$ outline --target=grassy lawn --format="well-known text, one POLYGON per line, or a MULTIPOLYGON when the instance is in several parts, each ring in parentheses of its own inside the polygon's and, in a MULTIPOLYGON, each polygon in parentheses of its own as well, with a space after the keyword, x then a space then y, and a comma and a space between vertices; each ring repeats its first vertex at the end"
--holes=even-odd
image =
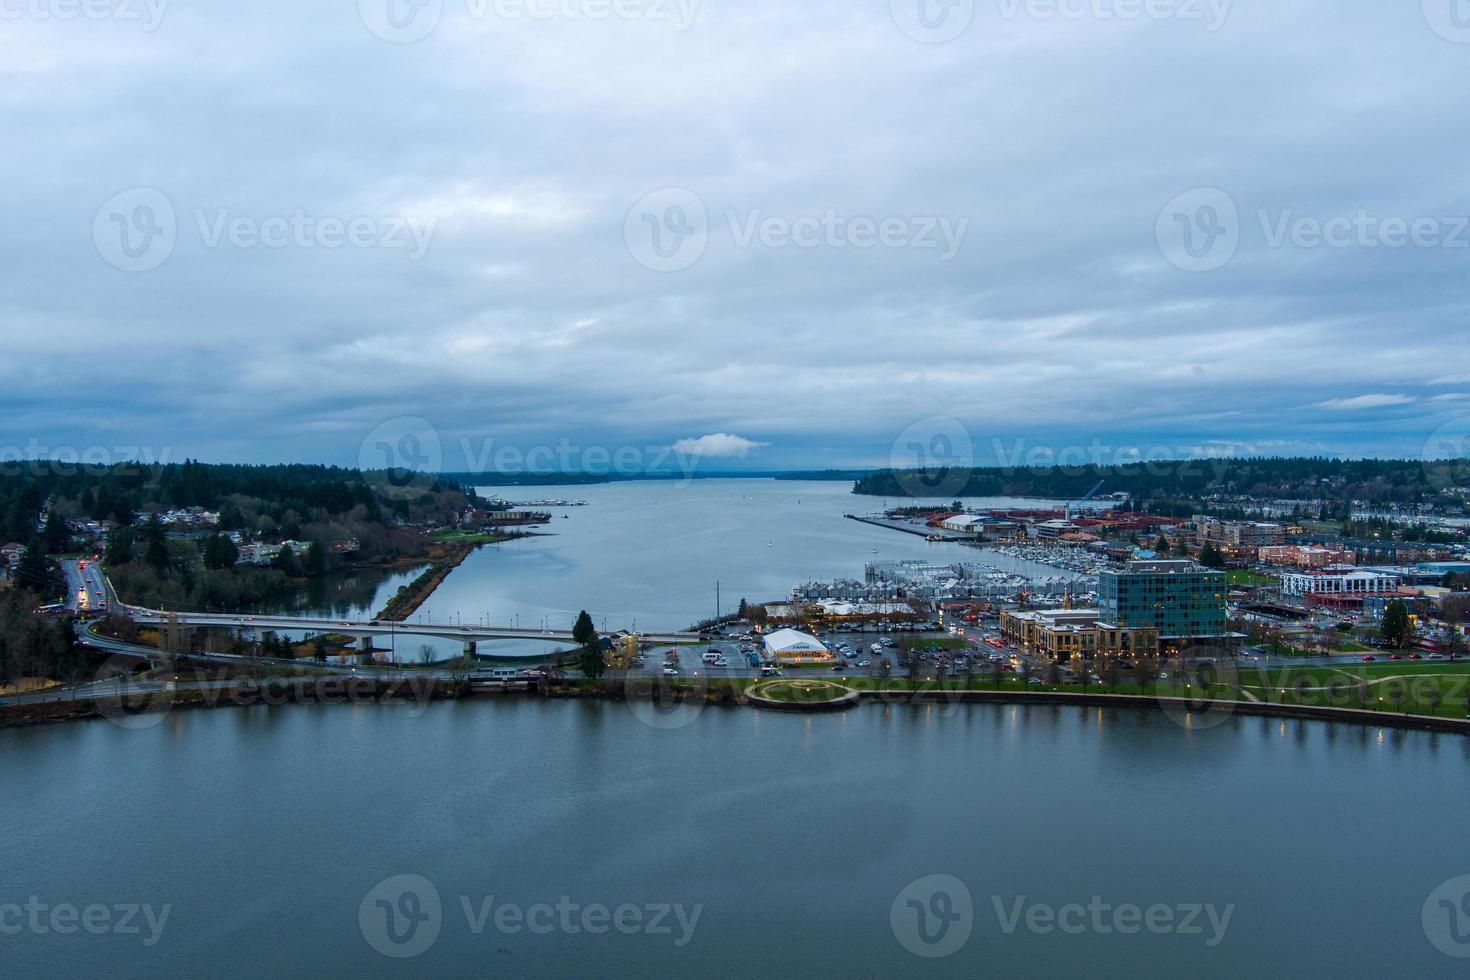
POLYGON ((1227 584, 1234 586, 1273 586, 1279 584, 1279 579, 1244 570, 1227 571, 1227 584))

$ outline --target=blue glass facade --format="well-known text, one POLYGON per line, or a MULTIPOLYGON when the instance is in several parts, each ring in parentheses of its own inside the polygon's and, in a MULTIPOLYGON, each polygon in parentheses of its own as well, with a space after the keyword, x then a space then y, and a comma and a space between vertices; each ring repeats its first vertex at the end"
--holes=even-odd
POLYGON ((1105 570, 1100 575, 1099 593, 1100 623, 1121 628, 1155 628, 1165 638, 1191 638, 1223 635, 1227 630, 1227 580, 1224 572, 1204 568, 1190 561, 1142 561, 1129 563, 1123 570, 1105 570))

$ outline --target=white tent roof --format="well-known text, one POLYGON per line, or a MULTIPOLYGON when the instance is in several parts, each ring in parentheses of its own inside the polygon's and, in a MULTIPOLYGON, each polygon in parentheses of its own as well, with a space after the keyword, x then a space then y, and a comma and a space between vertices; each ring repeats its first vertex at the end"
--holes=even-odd
POLYGON ((793 629, 781 629, 767 635, 764 639, 764 644, 767 650, 773 653, 801 653, 805 652, 818 653, 826 652, 826 648, 815 636, 793 629))

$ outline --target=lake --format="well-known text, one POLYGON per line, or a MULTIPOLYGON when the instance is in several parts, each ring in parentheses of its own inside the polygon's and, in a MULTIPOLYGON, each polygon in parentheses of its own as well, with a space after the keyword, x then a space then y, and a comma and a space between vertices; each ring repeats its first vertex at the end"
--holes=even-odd
POLYGON ((0 732, 5 838, 0 874, 0 935, 8 976, 141 976, 842 976, 1464 976, 1464 964, 1433 946, 1460 941, 1436 903, 1421 922, 1425 902, 1443 882, 1470 872, 1470 855, 1459 838, 1470 788, 1470 741, 1457 737, 1254 718, 1188 731, 1157 712, 1069 707, 865 705, 842 715, 803 716, 711 707, 675 726, 621 703, 520 701, 403 706, 296 706, 171 713, 154 727, 128 732, 105 722, 0 732))

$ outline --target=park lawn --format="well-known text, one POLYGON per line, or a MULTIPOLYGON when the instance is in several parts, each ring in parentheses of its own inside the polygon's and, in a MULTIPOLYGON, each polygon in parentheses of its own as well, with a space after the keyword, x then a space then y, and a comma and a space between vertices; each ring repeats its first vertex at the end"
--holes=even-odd
POLYGON ((1227 572, 1227 584, 1245 586, 1269 586, 1278 584, 1279 580, 1277 578, 1243 570, 1236 570, 1227 572))

